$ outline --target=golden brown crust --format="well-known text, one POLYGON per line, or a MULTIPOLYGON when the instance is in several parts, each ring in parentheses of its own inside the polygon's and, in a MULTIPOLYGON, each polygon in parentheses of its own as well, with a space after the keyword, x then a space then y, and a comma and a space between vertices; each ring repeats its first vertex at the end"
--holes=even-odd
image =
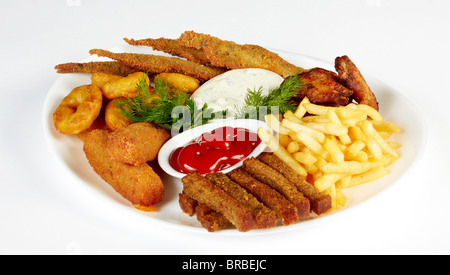
POLYGON ((200 203, 196 207, 196 215, 197 219, 202 225, 202 226, 210 232, 214 232, 225 229, 234 227, 232 226, 234 225, 221 214, 217 212, 205 205, 200 203))
POLYGON ((279 55, 257 45, 251 45, 247 44, 243 45, 236 44, 235 42, 222 40, 218 38, 206 34, 196 33, 192 31, 185 31, 178 40, 180 44, 184 46, 202 50, 208 59, 213 65, 230 69, 251 68, 263 68, 277 73, 285 78, 296 74, 303 71, 303 69, 292 64, 281 58, 279 55))
POLYGON ((201 65, 194 62, 178 58, 147 54, 127 53, 114 53, 106 50, 97 49, 90 50, 90 54, 95 54, 99 56, 107 57, 121 62, 131 67, 145 72, 154 73, 172 72, 184 74, 191 76, 202 82, 206 81, 226 71, 225 69, 214 67, 201 65))
POLYGON ((132 73, 139 71, 139 70, 126 65, 120 62, 114 61, 95 61, 97 62, 75 63, 67 63, 56 65, 55 68, 57 71, 57 73, 65 74, 66 73, 104 73, 122 76, 126 76, 132 73))
POLYGON ((312 103, 333 106, 345 106, 350 102, 353 92, 341 84, 336 74, 337 73, 320 68, 313 68, 300 74, 299 77, 302 82, 302 87, 297 92, 297 101, 300 102, 306 96, 312 103))
POLYGON ((297 207, 298 217, 303 218, 310 215, 310 203, 308 199, 299 191, 293 183, 288 180, 281 174, 269 166, 255 158, 251 157, 244 160, 242 167, 246 171, 255 178, 263 183, 268 185, 283 195, 291 202, 297 207))
POLYGON ((222 173, 211 173, 204 176, 213 183, 221 188, 235 199, 244 206, 251 210, 254 222, 256 228, 268 228, 276 226, 277 222, 277 218, 273 210, 271 210, 264 205, 255 198, 252 194, 247 192, 246 190, 236 183, 232 181, 229 177, 222 173))
POLYGON ((170 133, 166 130, 159 127, 151 123, 145 122, 131 124, 125 127, 120 128, 110 134, 107 141, 107 151, 110 157, 113 159, 133 165, 139 165, 146 162, 154 160, 163 144, 170 138, 170 133))
POLYGON ((131 45, 142 46, 146 46, 150 47, 155 50, 164 52, 175 56, 182 57, 194 62, 204 65, 210 62, 204 54, 202 50, 197 49, 190 47, 181 46, 177 39, 160 38, 156 39, 149 38, 136 40, 132 39, 124 38, 127 43, 131 45))
POLYGON ((237 168, 227 174, 233 181, 237 183, 249 192, 253 194, 256 198, 269 208, 273 210, 284 225, 288 225, 299 221, 299 215, 298 217, 297 207, 288 200, 282 195, 267 185, 259 181, 253 177, 251 175, 241 168, 237 168))
POLYGON ((136 206, 148 207, 162 201, 164 194, 164 187, 160 178, 146 162, 138 166, 133 166, 110 158, 107 152, 106 147, 109 131, 96 129, 90 132, 86 137, 84 144, 83 149, 88 160, 95 172, 122 196, 136 206))
POLYGON ((345 86, 353 91, 353 96, 356 102, 360 104, 364 104, 368 105, 377 110, 378 110, 378 103, 375 96, 366 82, 356 65, 352 62, 348 56, 344 55, 335 59, 335 68, 338 73, 339 78, 345 86))
POLYGON ((221 214, 234 225, 235 225, 238 230, 243 232, 248 231, 254 228, 253 220, 251 212, 240 204, 237 200, 232 197, 220 188, 212 183, 197 172, 188 174, 182 178, 183 186, 183 194, 205 205, 221 214))
POLYGON ((258 159, 268 165, 281 174, 290 181, 295 184, 298 190, 302 192, 304 196, 310 200, 310 206, 312 211, 319 215, 328 211, 331 207, 331 197, 328 195, 321 192, 313 185, 305 181, 303 177, 299 174, 295 172, 292 168, 287 165, 272 152, 262 152, 258 157, 258 159))

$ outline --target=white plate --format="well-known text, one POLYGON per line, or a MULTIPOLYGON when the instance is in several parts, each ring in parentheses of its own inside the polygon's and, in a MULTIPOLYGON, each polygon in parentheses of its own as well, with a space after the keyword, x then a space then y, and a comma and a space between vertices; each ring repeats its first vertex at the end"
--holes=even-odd
MULTIPOLYGON (((85 201, 80 196, 80 203, 90 203, 93 209, 101 205, 103 209, 107 208, 114 209, 114 214, 109 217, 112 223, 119 225, 125 222, 134 223, 141 228, 151 228, 151 226, 168 226, 173 228, 210 234, 198 223, 195 217, 190 217, 181 211, 178 204, 178 195, 182 188, 180 179, 168 175, 161 169, 155 168, 161 176, 165 185, 165 196, 163 201, 157 205, 158 211, 149 213, 137 210, 118 194, 94 172, 88 163, 82 149, 82 142, 75 136, 68 136, 58 133, 53 126, 52 113, 61 101, 74 87, 90 83, 90 74, 65 74, 60 77, 51 88, 46 98, 43 108, 43 124, 47 139, 51 148, 79 181, 74 185, 67 184, 67 189, 75 188, 78 192, 82 189, 93 200, 85 201)), ((380 105, 380 112, 385 120, 393 122, 403 130, 392 140, 403 144, 399 151, 402 157, 388 168, 392 172, 381 179, 359 186, 344 190, 347 197, 347 207, 336 212, 345 213, 347 209, 357 206, 376 195, 398 181, 412 168, 424 151, 427 137, 425 123, 416 107, 403 95, 382 82, 364 74, 367 82, 375 94, 380 105)), ((332 62, 325 62, 318 59, 298 54, 279 51, 275 51, 288 61, 305 68, 319 67, 334 70, 332 62)), ((332 213, 288 226, 281 226, 269 229, 248 231, 244 235, 278 232, 283 232, 287 230, 296 230, 319 221, 325 221, 332 213)), ((138 52, 157 53, 146 47, 134 47, 126 45, 111 50, 118 52, 138 52)), ((233 229, 217 232, 213 234, 238 235, 244 234, 233 229)), ((85 61, 105 59, 93 57, 85 61)))

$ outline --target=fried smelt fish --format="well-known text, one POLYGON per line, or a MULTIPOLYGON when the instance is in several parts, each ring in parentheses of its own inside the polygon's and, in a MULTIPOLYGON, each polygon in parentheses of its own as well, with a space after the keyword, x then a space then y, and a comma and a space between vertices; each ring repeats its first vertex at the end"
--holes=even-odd
POLYGON ((338 73, 339 78, 345 86, 353 91, 353 96, 356 102, 368 105, 377 110, 378 110, 378 103, 376 98, 357 67, 350 59, 347 55, 335 58, 335 68, 338 73))
POLYGON ((328 211, 331 207, 331 196, 328 195, 321 192, 313 185, 306 182, 302 176, 296 172, 291 167, 286 164, 274 154, 271 152, 262 152, 257 158, 277 171, 290 181, 294 183, 298 190, 302 192, 304 196, 310 200, 310 206, 312 211, 319 215, 328 211))
POLYGON ((331 106, 345 106, 350 102, 353 92, 341 84, 336 73, 320 68, 314 68, 302 73, 298 76, 302 82, 302 86, 297 92, 296 101, 300 102, 306 96, 312 103, 331 106))
POLYGON ((163 200, 164 193, 164 187, 161 179, 146 162, 138 166, 133 166, 110 158, 107 152, 106 148, 109 131, 96 129, 90 132, 86 137, 83 148, 85 154, 94 171, 114 189, 118 193, 133 204, 136 208, 143 207, 149 207, 163 200))
POLYGON ((160 51, 176 56, 181 57, 194 62, 204 65, 210 62, 205 55, 202 50, 197 49, 189 47, 182 46, 177 39, 171 39, 161 37, 163 38, 153 39, 151 38, 135 40, 133 39, 124 38, 124 41, 131 45, 142 46, 146 46, 150 47, 154 50, 160 51))
POLYGON ((229 177, 222 173, 211 173, 204 176, 218 186, 237 200, 246 207, 251 210, 254 222, 256 228, 268 228, 276 226, 278 220, 273 210, 270 209, 256 199, 253 195, 249 193, 243 188, 239 185, 230 179, 229 177))
POLYGON ((233 181, 237 183, 245 189, 252 194, 260 201, 269 208, 275 211, 276 214, 281 221, 283 225, 289 225, 295 223, 299 221, 298 211, 296 206, 275 190, 269 186, 259 181, 253 177, 242 168, 237 168, 228 173, 228 175, 233 181))
POLYGON ((122 76, 126 76, 136 72, 140 70, 131 67, 120 62, 114 61, 92 61, 94 62, 78 63, 65 63, 54 66, 58 73, 64 74, 67 73, 104 73, 122 76))
POLYGON ((146 162, 154 160, 163 144, 170 138, 170 132, 151 123, 145 122, 140 122, 138 123, 133 123, 125 127, 120 128, 111 133, 108 137, 107 142, 107 151, 110 157, 113 159, 133 165, 139 165, 146 162))
POLYGON ((106 50, 98 49, 92 49, 89 54, 96 54, 96 55, 110 58, 126 64, 131 67, 143 71, 151 73, 161 73, 165 72, 172 73, 179 73, 191 76, 202 82, 206 81, 226 71, 226 69, 202 65, 191 61, 174 57, 170 57, 148 54, 126 53, 114 53, 106 50))
POLYGON ((283 59, 277 54, 259 46, 246 44, 240 45, 231 41, 226 41, 206 34, 198 33, 191 31, 185 31, 178 39, 180 44, 184 46, 202 50, 212 65, 220 67, 225 67, 229 69, 252 68, 261 68, 269 70, 279 74, 284 78, 291 76, 303 71, 303 69, 292 64, 283 59))
POLYGON ((254 228, 253 220, 251 212, 219 187, 215 185, 197 172, 188 174, 182 178, 183 188, 183 194, 207 206, 221 214, 235 226, 239 231, 244 232, 248 231, 254 228))
POLYGON ((309 216, 310 212, 310 202, 296 187, 293 183, 288 180, 281 174, 269 166, 255 158, 251 157, 246 159, 243 163, 242 168, 255 178, 260 181, 270 186, 284 196, 297 207, 297 210, 299 218, 303 218, 309 216))

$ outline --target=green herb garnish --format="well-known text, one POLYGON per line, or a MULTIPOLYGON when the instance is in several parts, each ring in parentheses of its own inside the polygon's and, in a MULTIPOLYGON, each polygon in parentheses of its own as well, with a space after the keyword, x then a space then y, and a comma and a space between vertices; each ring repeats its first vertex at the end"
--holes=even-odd
POLYGON ((163 80, 156 77, 152 94, 149 90, 149 86, 144 75, 139 81, 136 87, 138 93, 137 96, 130 98, 122 98, 116 101, 117 106, 122 109, 122 114, 130 119, 133 123, 142 122, 151 122, 167 130, 174 130, 179 132, 200 125, 204 124, 208 121, 215 118, 216 113, 213 112, 212 109, 208 108, 206 102, 200 109, 190 97, 190 94, 181 92, 177 89, 163 80))
POLYGON ((236 114, 236 118, 250 118, 264 120, 264 115, 274 113, 281 114, 287 111, 295 111, 297 106, 292 100, 297 95, 297 91, 302 87, 302 83, 297 74, 288 78, 276 89, 272 90, 271 89, 267 95, 262 95, 263 88, 261 87, 257 90, 248 90, 243 106, 240 109, 235 106, 236 114))

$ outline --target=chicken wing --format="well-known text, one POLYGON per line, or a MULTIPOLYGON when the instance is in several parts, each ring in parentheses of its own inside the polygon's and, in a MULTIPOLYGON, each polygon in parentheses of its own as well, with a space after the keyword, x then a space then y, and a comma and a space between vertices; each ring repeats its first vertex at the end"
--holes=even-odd
POLYGON ((360 104, 364 104, 368 105, 377 110, 378 110, 378 103, 376 98, 357 67, 350 59, 347 55, 335 58, 335 68, 338 73, 338 76, 341 82, 345 86, 353 91, 353 99, 360 104))

